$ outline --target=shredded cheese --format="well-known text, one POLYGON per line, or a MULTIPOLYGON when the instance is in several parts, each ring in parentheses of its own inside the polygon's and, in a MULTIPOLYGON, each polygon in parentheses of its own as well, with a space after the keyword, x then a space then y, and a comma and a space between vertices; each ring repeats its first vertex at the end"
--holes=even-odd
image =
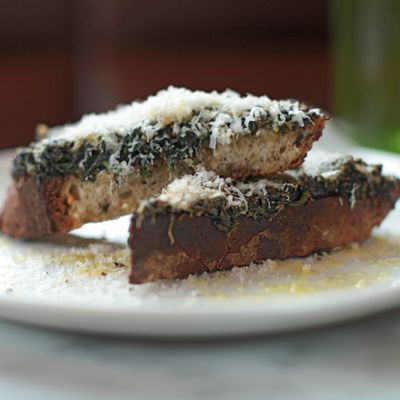
POLYGON ((244 214, 248 208, 247 199, 254 195, 259 195, 268 198, 268 188, 279 189, 291 184, 286 182, 282 183, 265 179, 260 179, 256 181, 242 182, 235 182, 230 178, 223 178, 211 171, 207 171, 202 167, 198 167, 195 175, 186 175, 179 179, 175 180, 162 190, 161 194, 157 196, 141 202, 138 211, 139 215, 153 201, 170 206, 174 209, 185 211, 190 211, 195 203, 205 200, 209 200, 217 198, 224 198, 226 207, 229 208, 233 207, 241 210, 244 214))
POLYGON ((143 101, 135 101, 127 105, 122 105, 111 111, 99 114, 88 114, 76 123, 50 129, 47 133, 46 143, 52 140, 59 139, 72 140, 100 136, 113 140, 115 134, 126 135, 135 129, 140 128, 147 140, 151 141, 159 129, 172 124, 175 133, 179 124, 188 123, 192 131, 199 136, 204 136, 206 131, 211 132, 209 146, 214 150, 217 144, 229 144, 233 135, 240 134, 249 134, 252 130, 251 124, 254 120, 269 119, 273 131, 278 131, 279 127, 288 123, 295 123, 302 128, 309 119, 310 114, 321 114, 320 109, 309 110, 304 104, 296 101, 280 100, 272 100, 266 96, 259 97, 251 95, 242 96, 234 91, 228 90, 220 93, 216 92, 192 91, 185 88, 170 87, 143 101))
MULTIPOLYGON (((211 171, 207 171, 202 167, 198 166, 195 175, 187 175, 175 180, 162 190, 161 194, 144 201, 139 206, 137 213, 141 214, 148 208, 168 206, 176 210, 192 212, 194 205, 203 201, 222 197, 224 209, 233 208, 244 214, 248 211, 249 206, 248 201, 255 198, 268 208, 272 208, 276 202, 276 196, 279 192, 279 202, 290 203, 294 201, 292 196, 300 188, 304 188, 305 183, 309 180, 317 182, 322 188, 325 180, 332 182, 349 173, 346 168, 356 169, 361 175, 370 179, 370 175, 376 166, 367 165, 362 162, 355 160, 350 156, 340 157, 334 154, 318 152, 313 156, 307 158, 305 163, 297 169, 285 171, 280 177, 239 181, 235 181, 230 178, 222 178, 211 171)), ((355 181, 353 187, 346 195, 352 210, 362 194, 363 188, 355 181)), ((310 193, 304 192, 298 201, 307 200, 310 193)), ((342 198, 336 193, 342 203, 342 198)))
POLYGON ((318 151, 314 150, 314 151, 308 153, 307 157, 302 165, 299 170, 303 173, 310 176, 314 176, 332 177, 337 175, 340 171, 340 167, 347 162, 353 159, 351 156, 343 156, 337 153, 333 152, 318 151), (333 168, 334 165, 337 168, 333 168))

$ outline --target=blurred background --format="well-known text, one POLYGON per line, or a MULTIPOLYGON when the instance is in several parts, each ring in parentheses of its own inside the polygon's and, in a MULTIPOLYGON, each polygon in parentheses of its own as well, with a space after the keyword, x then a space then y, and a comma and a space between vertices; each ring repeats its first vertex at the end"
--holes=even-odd
POLYGON ((28 143, 34 136, 34 128, 39 122, 54 125, 76 120, 83 113, 104 111, 118 104, 145 97, 170 84, 205 90, 230 88, 239 91, 279 98, 298 98, 326 109, 344 120, 347 132, 368 145, 400 150, 400 142, 398 101, 400 97, 399 0, 281 0, 277 1, 267 0, 154 0, 148 1, 130 0, 38 0, 12 1, 0 0, 0 113, 1 120, 0 147, 9 147, 28 143), (385 121, 385 133, 381 133, 382 121, 385 121), (382 88, 383 76, 387 82, 382 88))

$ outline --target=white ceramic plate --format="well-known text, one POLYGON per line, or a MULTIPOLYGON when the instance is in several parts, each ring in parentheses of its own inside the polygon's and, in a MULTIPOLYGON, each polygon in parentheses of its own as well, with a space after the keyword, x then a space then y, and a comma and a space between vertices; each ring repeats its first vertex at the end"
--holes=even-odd
MULTIPOLYGON (((90 224, 72 234, 37 243, 24 243, 0 236, 0 317, 32 324, 69 330, 106 334, 166 336, 207 336, 249 334, 302 328, 350 319, 400 305, 400 228, 400 209, 395 209, 367 244, 336 252, 321 258, 300 259, 243 268, 228 272, 200 276, 177 282, 165 282, 142 285, 128 285, 126 266, 130 255, 125 246, 129 221, 127 218, 100 224, 90 224)), ((360 154, 369 161, 384 163, 386 173, 400 172, 400 158, 386 153, 354 149, 353 153, 360 154)), ((10 161, 9 152, 0 155, 0 167, 3 172, 10 161)), ((0 180, 1 187, 5 187, 6 179, 3 175, 0 180)))

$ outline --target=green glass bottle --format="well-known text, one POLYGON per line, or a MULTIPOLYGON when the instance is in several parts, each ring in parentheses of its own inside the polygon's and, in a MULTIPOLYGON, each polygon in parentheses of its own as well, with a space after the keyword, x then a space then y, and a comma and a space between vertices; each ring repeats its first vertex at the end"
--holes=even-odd
POLYGON ((350 134, 361 144, 393 151, 400 152, 400 0, 331 0, 331 10, 333 81, 333 107, 334 115, 343 119, 350 134))

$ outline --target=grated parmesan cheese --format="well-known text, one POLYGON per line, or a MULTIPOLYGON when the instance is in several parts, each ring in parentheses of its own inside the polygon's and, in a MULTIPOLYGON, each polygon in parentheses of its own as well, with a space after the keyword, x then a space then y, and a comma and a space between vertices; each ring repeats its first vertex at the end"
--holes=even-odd
POLYGON ((310 114, 318 115, 322 112, 318 109, 309 110, 302 102, 283 100, 272 100, 266 96, 257 97, 249 94, 244 97, 230 89, 220 93, 216 92, 192 91, 188 89, 171 86, 144 101, 135 101, 127 105, 122 105, 111 111, 99 114, 88 114, 76 123, 50 129, 45 142, 57 139, 74 140, 83 138, 87 140, 89 135, 107 137, 112 141, 115 134, 124 136, 137 128, 141 129, 148 141, 152 140, 159 130, 168 125, 173 125, 173 131, 177 132, 177 126, 184 123, 188 123, 193 131, 199 136, 204 135, 206 129, 211 132, 209 146, 215 150, 217 144, 229 144, 232 136, 238 134, 249 134, 252 130, 251 125, 253 121, 262 119, 269 120, 274 131, 278 131, 281 126, 288 123, 295 123, 302 128, 306 121, 310 121, 310 114))
POLYGON ((157 196, 141 202, 138 211, 139 215, 152 202, 156 201, 168 205, 175 209, 185 211, 191 211, 193 204, 203 200, 209 200, 217 198, 225 198, 226 208, 237 208, 246 214, 248 207, 247 198, 256 195, 267 197, 269 188, 281 189, 294 184, 277 182, 266 179, 260 179, 256 181, 240 182, 233 182, 231 178, 223 178, 211 171, 207 171, 202 167, 198 167, 195 175, 186 175, 179 179, 175 180, 162 190, 161 194, 157 196))
POLYGON ((324 177, 328 177, 335 176, 340 172, 340 167, 347 162, 353 159, 351 156, 344 156, 334 152, 317 151, 315 150, 308 153, 306 158, 300 169, 306 175, 315 177, 321 175, 324 177), (333 168, 334 165, 337 168, 333 168))
MULTIPOLYGON (((137 168, 142 176, 148 176, 157 160, 162 160, 171 171, 180 166, 185 167, 197 160, 207 146, 214 150, 219 146, 229 145, 232 140, 237 140, 242 136, 254 136, 265 135, 266 139, 291 133, 295 135, 298 130, 303 128, 308 131, 315 122, 329 119, 318 109, 311 109, 303 103, 297 101, 281 100, 272 100, 265 96, 242 95, 229 90, 220 93, 216 92, 193 91, 183 88, 170 87, 143 101, 136 101, 102 114, 88 114, 76 123, 50 129, 39 127, 42 139, 21 150, 16 157, 13 169, 13 177, 19 177, 27 175, 39 177, 77 175, 82 181, 95 180, 100 173, 104 172, 120 177, 130 173, 137 168), (47 133, 43 139, 44 128, 47 133)), ((302 133, 296 138, 302 140, 302 133)))
POLYGON ((219 197, 225 197, 225 193, 223 189, 226 183, 230 181, 230 178, 225 179, 218 176, 213 171, 207 171, 203 168, 199 167, 194 175, 186 175, 179 179, 175 180, 162 190, 161 194, 155 198, 142 202, 138 209, 138 213, 145 208, 149 201, 156 200, 170 205, 174 208, 184 210, 189 210, 194 202, 201 200, 211 199, 219 197))

